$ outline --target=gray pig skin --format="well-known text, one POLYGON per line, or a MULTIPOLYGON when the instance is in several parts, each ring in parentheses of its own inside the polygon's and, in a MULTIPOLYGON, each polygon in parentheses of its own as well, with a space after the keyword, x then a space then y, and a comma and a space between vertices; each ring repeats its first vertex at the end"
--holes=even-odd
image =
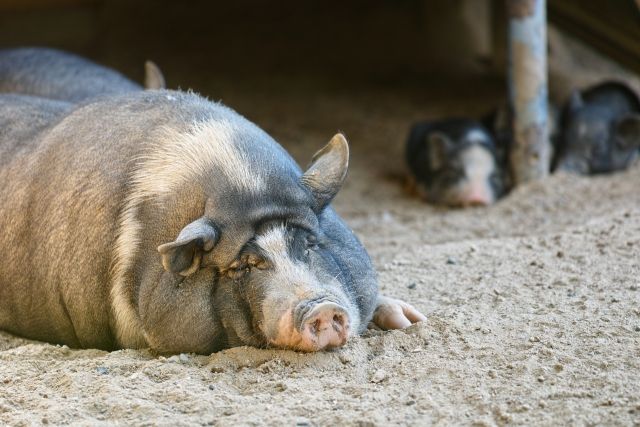
MULTIPOLYGON (((353 233, 328 204, 346 175, 346 141, 339 134, 314 159, 314 163, 304 174, 284 149, 260 129, 230 109, 190 93, 163 90, 116 94, 77 106, 58 101, 18 95, 0 95, 0 248, 4 254, 0 269, 0 329, 30 338, 77 347, 112 349, 150 347, 159 352, 209 352, 241 344, 312 350, 342 345, 348 335, 364 331, 378 302, 378 284, 370 259, 353 233), (295 330, 284 333, 292 316, 295 328, 304 327, 308 312, 319 305, 345 329, 330 336, 326 344, 310 343, 295 330)), ((327 316, 314 315, 312 327, 322 325, 327 316)))
POLYGON ((557 147, 553 164, 554 170, 587 175, 608 173, 626 169, 638 159, 640 146, 640 96, 626 83, 614 81, 604 81, 581 91, 575 90, 563 108, 561 121, 562 131, 556 143, 557 147))
MULTIPOLYGON (((0 93, 17 93, 77 103, 93 98, 97 96, 119 94, 143 90, 142 86, 132 81, 118 72, 71 53, 48 48, 31 47, 0 50, 0 93)), ((149 60, 145 64, 145 89, 158 89, 164 87, 164 78, 158 67, 149 60)))

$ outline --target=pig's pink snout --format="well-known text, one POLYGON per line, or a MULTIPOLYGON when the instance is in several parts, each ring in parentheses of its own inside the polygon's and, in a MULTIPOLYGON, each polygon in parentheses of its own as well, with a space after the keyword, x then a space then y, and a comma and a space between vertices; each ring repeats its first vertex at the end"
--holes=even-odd
POLYGON ((300 333, 301 338, 300 347, 302 350, 313 351, 338 347, 343 346, 347 341, 350 330, 350 320, 348 314, 344 308, 332 302, 323 302, 309 306, 309 303, 298 307, 297 311, 299 323, 296 325, 300 333))
POLYGON ((493 203, 493 198, 491 193, 489 189, 476 188, 472 188, 469 192, 462 197, 462 204, 466 206, 487 206, 493 203))
POLYGON ((491 204, 491 202, 490 198, 486 197, 478 196, 474 196, 472 197, 467 198, 469 199, 465 199, 465 204, 469 206, 486 206, 490 204, 491 204))

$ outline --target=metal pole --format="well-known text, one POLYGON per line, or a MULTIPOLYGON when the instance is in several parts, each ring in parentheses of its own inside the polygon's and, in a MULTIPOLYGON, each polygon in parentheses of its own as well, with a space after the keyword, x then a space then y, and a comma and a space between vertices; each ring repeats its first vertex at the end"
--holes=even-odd
POLYGON ((513 113, 513 140, 510 152, 511 170, 515 185, 545 177, 549 172, 550 156, 551 152, 548 133, 547 100, 546 19, 546 0, 506 0, 509 20, 509 68, 508 72, 510 105, 513 113))

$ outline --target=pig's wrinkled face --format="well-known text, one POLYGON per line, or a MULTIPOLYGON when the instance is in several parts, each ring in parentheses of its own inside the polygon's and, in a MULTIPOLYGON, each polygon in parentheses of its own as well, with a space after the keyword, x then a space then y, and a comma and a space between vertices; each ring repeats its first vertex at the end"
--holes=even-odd
POLYGON ((433 153, 432 156, 439 156, 432 180, 427 191, 428 198, 433 202, 455 207, 482 206, 493 204, 504 191, 504 182, 494 154, 485 145, 487 136, 483 133, 478 131, 470 131, 460 141, 439 143, 445 146, 440 149, 440 153, 433 153))
POLYGON ((270 222, 262 225, 254 237, 245 246, 236 260, 222 274, 216 297, 226 305, 246 307, 242 312, 222 319, 223 326, 238 343, 260 346, 270 346, 305 351, 314 351, 343 346, 350 336, 358 333, 362 314, 354 302, 346 293, 345 274, 324 245, 324 237, 319 229, 312 230, 279 222, 270 222))
POLYGON ((342 346, 365 325, 372 316, 377 296, 377 284, 374 271, 364 248, 328 206, 345 178, 348 162, 348 144, 340 133, 323 149, 316 154, 309 169, 301 176, 289 173, 274 162, 261 177, 263 184, 254 191, 220 191, 215 197, 213 188, 205 207, 205 215, 183 227, 175 241, 158 246, 164 269, 176 276, 184 276, 183 289, 204 288, 213 284, 213 291, 208 312, 223 328, 224 347, 243 345, 284 348, 305 351, 315 351, 342 346))

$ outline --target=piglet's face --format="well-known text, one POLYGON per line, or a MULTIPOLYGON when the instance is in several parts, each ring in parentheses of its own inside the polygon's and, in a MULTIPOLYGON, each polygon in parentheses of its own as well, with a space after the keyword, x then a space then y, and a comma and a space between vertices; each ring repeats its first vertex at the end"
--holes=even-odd
POLYGON ((446 135, 440 134, 432 135, 430 143, 432 150, 431 157, 434 170, 434 178, 430 186, 427 190, 427 195, 431 201, 455 207, 482 206, 493 204, 504 191, 503 180, 494 155, 489 149, 482 145, 484 134, 473 130, 465 136, 467 140, 456 143, 450 140, 446 135))
POLYGON ((640 145, 640 114, 636 111, 629 111, 625 113, 617 113, 610 106, 599 103, 591 103, 584 100, 580 92, 574 91, 571 96, 565 108, 563 129, 557 155, 554 161, 554 169, 577 174, 593 174, 610 172, 625 169, 636 159, 640 145))
POLYGON ((567 123, 563 141, 564 144, 556 162, 556 168, 563 171, 580 174, 589 174, 609 172, 626 168, 637 156, 637 152, 640 145, 640 115, 630 113, 619 119, 613 120, 586 109, 574 113, 567 123))

